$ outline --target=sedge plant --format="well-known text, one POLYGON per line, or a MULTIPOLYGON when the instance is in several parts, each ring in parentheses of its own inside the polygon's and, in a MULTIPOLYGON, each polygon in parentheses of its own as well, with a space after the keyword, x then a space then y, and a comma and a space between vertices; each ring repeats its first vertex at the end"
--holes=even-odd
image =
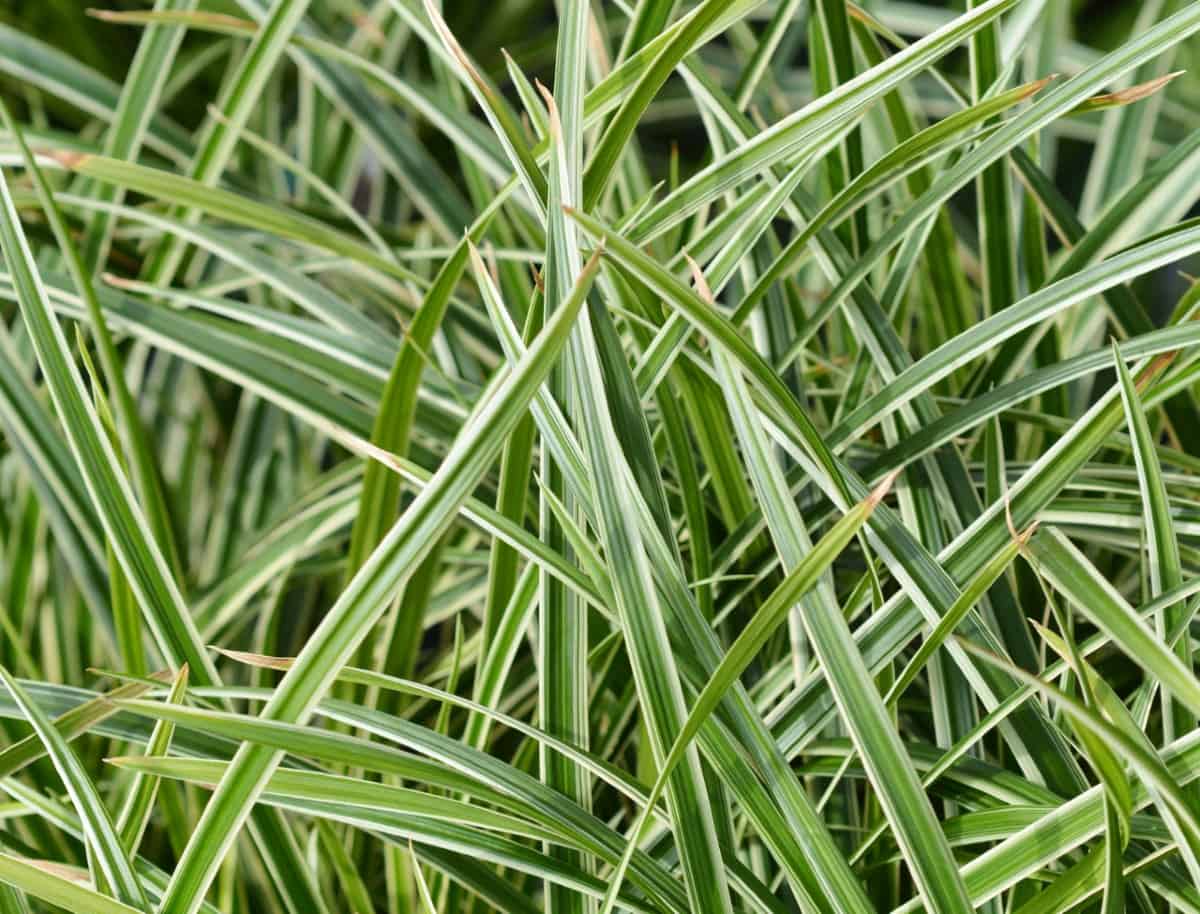
POLYGON ((1200 911, 1200 697, 1193 623, 1200 608, 1200 320, 1200 81, 1200 3, 973 0, 952 4, 882 0, 509 0, 160 0, 101 9, 51 2, 0 14, 0 914, 612 914, 1059 914, 1200 911))

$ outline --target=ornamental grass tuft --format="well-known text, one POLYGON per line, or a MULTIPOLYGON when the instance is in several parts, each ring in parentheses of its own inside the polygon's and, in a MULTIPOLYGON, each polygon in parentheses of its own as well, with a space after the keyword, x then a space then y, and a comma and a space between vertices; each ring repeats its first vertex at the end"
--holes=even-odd
POLYGON ((686 0, 114 0, 114 9, 47 0, 0 11, 0 914, 1069 914, 1200 912, 1200 631, 1200 143, 1200 2, 686 0))

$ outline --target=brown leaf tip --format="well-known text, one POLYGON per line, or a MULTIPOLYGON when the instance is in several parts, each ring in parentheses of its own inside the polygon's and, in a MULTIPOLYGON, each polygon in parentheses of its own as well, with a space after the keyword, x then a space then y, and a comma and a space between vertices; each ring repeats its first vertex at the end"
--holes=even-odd
POLYGON ((535 80, 535 85, 542 97, 547 109, 551 136, 556 141, 561 136, 562 130, 559 112, 552 92, 539 80, 535 80))
POLYGON ((106 284, 118 288, 131 288, 135 285, 134 281, 128 279, 109 272, 102 272, 100 275, 101 280, 106 284))
POLYGON ((701 268, 697 262, 688 254, 685 255, 686 260, 690 267, 695 287, 698 294, 702 300, 711 305, 714 303, 714 296, 701 268))
POLYGON ((1178 70, 1125 89, 1094 97, 1093 101, 1101 101, 1124 105, 1140 101, 1156 93, 1186 71, 1178 70))
POLYGON ((1179 356, 1179 350, 1172 350, 1160 354, 1143 370, 1135 380, 1135 386, 1140 392, 1152 380, 1170 365, 1179 356))
POLYGON ((211 649, 224 656, 235 661, 251 666, 282 670, 290 669, 293 663, 293 658, 289 658, 227 649, 211 645, 211 649))
POLYGON ((87 885, 91 882, 88 872, 80 868, 50 860, 21 857, 22 861, 48 874, 79 885, 87 885))
POLYGON ((869 509, 873 510, 887 495, 902 472, 902 468, 897 468, 889 473, 871 492, 866 499, 866 503, 869 509))
POLYGON ((90 154, 82 153, 66 150, 43 150, 38 153, 54 160, 69 170, 75 170, 87 160, 91 158, 90 154))
POLYGON ((386 43, 386 35, 371 15, 359 9, 351 14, 351 21, 360 32, 376 47, 383 47, 386 43))
POLYGON ((1043 78, 1028 84, 1025 91, 1022 95, 1022 98, 1028 98, 1036 94, 1046 87, 1050 83, 1059 79, 1061 74, 1056 73, 1052 73, 1043 78))

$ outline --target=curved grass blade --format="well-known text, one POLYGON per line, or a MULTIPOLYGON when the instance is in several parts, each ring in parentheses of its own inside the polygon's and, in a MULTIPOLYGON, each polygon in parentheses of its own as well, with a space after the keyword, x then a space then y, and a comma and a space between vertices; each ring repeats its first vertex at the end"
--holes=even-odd
MULTIPOLYGON (((116 823, 116 828, 122 845, 132 857, 136 858, 139 845, 151 817, 158 788, 158 778, 138 774, 133 781, 127 798, 116 823)), ((156 724, 146 748, 146 756, 166 755, 169 750, 174 729, 170 721, 161 721, 156 724)), ((188 678, 188 669, 185 665, 177 674, 166 700, 173 703, 181 703, 186 693, 188 678)))
MULTIPOLYGON (((1183 584, 1183 573, 1175 523, 1154 441, 1137 388, 1114 342, 1113 348, 1125 411, 1133 445, 1139 485, 1143 503, 1147 546, 1150 562, 1151 597, 1158 597, 1166 590, 1183 584)), ((1197 719, 1178 706, 1164 693, 1164 739, 1168 741, 1195 728, 1197 719)), ((1186 606, 1166 610, 1157 622, 1159 637, 1175 630, 1190 613, 1186 606)), ((1188 669, 1193 669, 1190 637, 1186 631, 1175 645, 1176 654, 1188 669)))
POLYGON ((162 654, 174 665, 188 664, 202 682, 217 681, 211 661, 200 646, 198 633, 168 566, 153 537, 128 482, 117 468, 119 463, 87 397, 77 368, 71 360, 65 337, 52 312, 46 291, 19 221, 6 178, 0 172, 0 240, 25 323, 89 493, 162 654))
MULTIPOLYGON (((152 456, 150 442, 135 401, 126 383, 123 362, 118 353, 96 294, 87 263, 75 245, 55 201, 53 193, 21 134, 4 109, 0 108, 0 113, 22 152, 28 174, 32 177, 38 198, 75 286, 86 307, 88 320, 96 345, 109 394, 116 407, 116 417, 126 437, 129 462, 132 466, 138 494, 155 539, 177 577, 181 569, 171 516, 163 492, 163 484, 152 456)), ((112 443, 115 451, 118 442, 114 439, 112 443)))
MULTIPOLYGON (((331 681, 382 613, 395 590, 455 516, 456 511, 499 450, 561 349, 599 263, 595 255, 570 299, 551 319, 521 361, 495 384, 426 489, 421 492, 350 583, 280 685, 264 713, 271 720, 303 720, 331 681)), ((230 770, 210 800, 163 899, 162 914, 194 914, 237 830, 232 826, 244 820, 270 772, 279 764, 279 753, 262 747, 242 746, 230 770)))
POLYGON ((639 243, 649 240, 676 224, 718 194, 770 166, 805 151, 814 152, 826 146, 852 127, 869 104, 934 62, 972 34, 1014 6, 1017 0, 990 0, 893 56, 879 66, 866 71, 785 118, 691 178, 642 217, 630 236, 639 243))
MULTIPOLYGON (((136 160, 161 97, 171 68, 171 62, 175 60, 184 37, 185 28, 168 25, 152 25, 143 34, 121 89, 120 97, 102 150, 110 158, 128 161, 136 160)), ((114 217, 109 211, 97 210, 91 214, 83 232, 84 246, 79 255, 87 275, 95 275, 107 260, 114 230, 114 217)), ((196 6, 196 0, 157 0, 154 8, 156 12, 190 11, 196 6)), ((95 195, 100 201, 113 203, 122 202, 122 191, 118 186, 108 185, 97 189, 95 195)))
MULTIPOLYGON (((225 120, 208 119, 200 143, 189 169, 192 177, 201 184, 212 186, 219 180, 237 144, 238 132, 245 124, 286 47, 288 40, 307 10, 310 0, 282 0, 275 4, 225 87, 217 104, 225 120)), ((187 245, 175 236, 168 236, 155 252, 143 272, 149 282, 169 286, 186 255, 187 245)), ((174 213, 185 223, 195 222, 198 214, 194 208, 177 208, 174 213)))
POLYGON ((69 795, 83 825, 89 851, 99 879, 111 888, 118 899, 138 910, 149 911, 142 886, 130 863, 110 816, 80 760, 48 717, 6 670, 0 667, 0 679, 42 742, 69 795))
POLYGON ((6 854, 0 854, 0 881, 27 894, 63 909, 85 914, 133 914, 146 910, 124 904, 56 873, 52 866, 43 866, 6 854))
POLYGON ((845 515, 796 566, 790 569, 786 578, 759 609, 726 654, 688 713, 683 725, 661 764, 648 800, 631 830, 626 852, 612 879, 605 907, 611 908, 628 862, 651 811, 661 795, 671 774, 711 713, 718 707, 726 693, 806 592, 812 588, 845 547, 855 536, 890 486, 890 479, 866 500, 845 515))

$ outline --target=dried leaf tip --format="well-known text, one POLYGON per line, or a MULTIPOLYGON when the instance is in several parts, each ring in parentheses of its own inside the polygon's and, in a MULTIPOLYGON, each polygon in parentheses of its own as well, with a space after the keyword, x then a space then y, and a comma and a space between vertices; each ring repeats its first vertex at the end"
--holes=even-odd
POLYGON ((294 658, 281 657, 221 648, 217 646, 210 646, 211 649, 228 658, 246 665, 281 670, 287 670, 293 665, 294 658))
POLYGON ((1135 386, 1140 392, 1157 376, 1169 366, 1179 356, 1179 350, 1172 350, 1160 354, 1141 372, 1135 380, 1135 386))
POLYGON ((443 43, 478 88, 489 98, 494 97, 491 88, 470 60, 445 21, 433 0, 425 0, 424 5, 427 14, 430 20, 443 43))
POLYGON ((867 508, 873 511, 876 506, 883 500, 890 491, 896 480, 902 472, 902 468, 897 468, 889 473, 871 492, 865 501, 867 508))
POLYGON ((1163 88, 1187 71, 1181 69, 1151 80, 1138 86, 1133 87, 1125 91, 1134 95, 1127 100, 1134 101, 1139 100, 1163 88))
POLYGON ((871 26, 875 20, 862 7, 855 3, 847 1, 846 10, 848 16, 861 22, 866 25, 871 26))
POLYGON ((1025 88, 1022 98, 1028 98, 1038 93, 1050 83, 1059 79, 1061 74, 1057 73, 1052 73, 1036 81, 1029 83, 1025 88))
POLYGON ((1093 104, 1102 104, 1107 106, 1132 104, 1148 97, 1159 91, 1186 71, 1178 70, 1121 90, 1095 96, 1088 101, 1093 104))
POLYGON ((537 89, 542 96, 548 112, 549 123, 551 138, 556 139, 561 136, 561 121, 555 100, 552 92, 539 80, 535 79, 535 85, 537 89))
POLYGON ((128 279, 106 271, 100 274, 100 278, 106 284, 118 288, 126 289, 133 287, 134 282, 128 279))
POLYGON ((65 168, 69 170, 75 170, 87 160, 93 157, 89 154, 65 150, 44 150, 39 153, 57 162, 65 168))
POLYGON ((80 885, 89 885, 91 881, 88 871, 55 861, 25 857, 19 857, 23 862, 44 872, 70 882, 80 885))
POLYGON ((695 287, 698 294, 706 303, 710 305, 714 303, 714 297, 701 268, 695 260, 689 255, 685 254, 686 260, 690 267, 695 287))
POLYGON ((605 251, 605 239, 601 238, 597 243, 591 255, 585 264, 582 271, 582 275, 590 275, 596 271, 605 251))
POLYGON ((360 10, 351 13, 351 20, 355 26, 374 46, 379 47, 386 45, 386 35, 372 16, 367 12, 360 10))
POLYGON ((1016 528, 1011 510, 1011 502, 1010 493, 1006 486, 1004 493, 1004 505, 1006 525, 1010 536, 1014 541, 1019 541, 1020 535, 1016 528))

